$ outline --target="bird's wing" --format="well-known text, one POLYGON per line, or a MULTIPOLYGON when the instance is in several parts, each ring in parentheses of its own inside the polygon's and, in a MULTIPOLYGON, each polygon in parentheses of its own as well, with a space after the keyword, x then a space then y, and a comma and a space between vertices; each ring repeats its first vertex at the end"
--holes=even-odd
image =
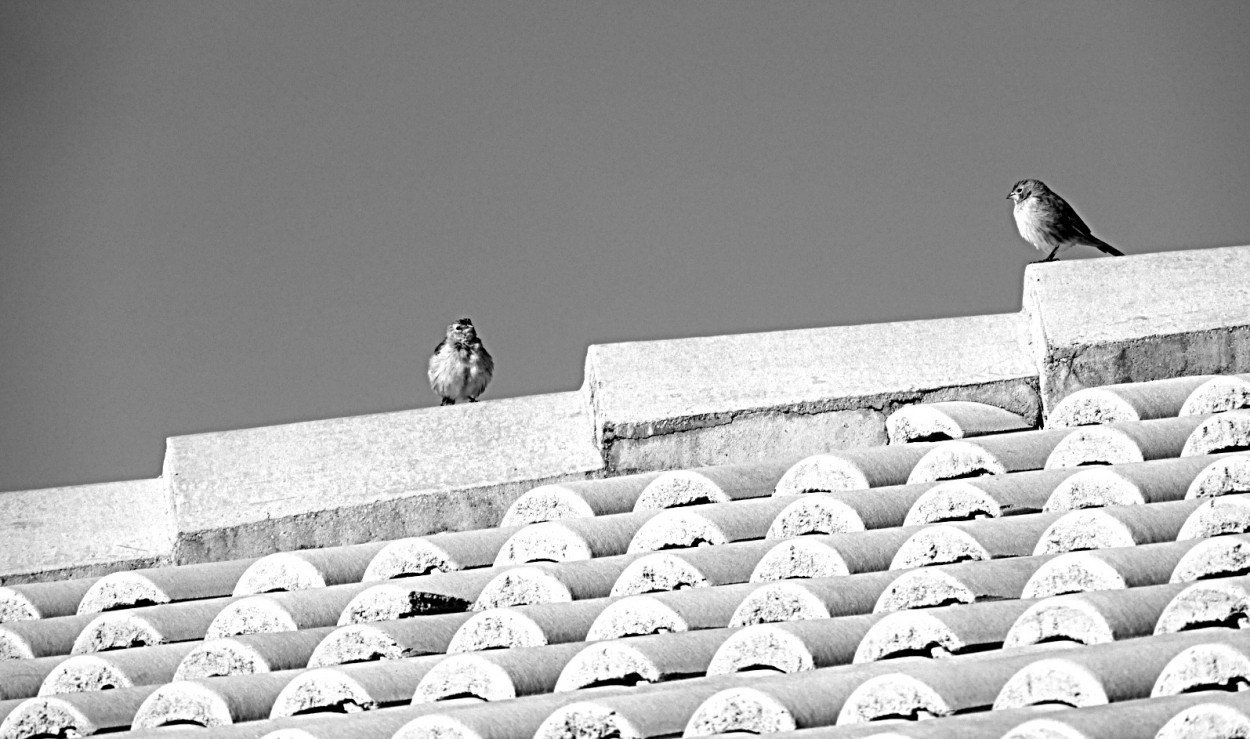
POLYGON ((1058 209, 1061 221, 1077 235, 1083 245, 1093 247, 1113 256, 1123 256, 1122 252, 1093 235, 1090 228, 1067 202, 1060 197, 1056 197, 1055 205, 1058 209))
POLYGON ((1078 234, 1082 237, 1088 239, 1094 238, 1089 227, 1070 205, 1065 200, 1060 197, 1056 197, 1054 204, 1059 212, 1059 216, 1061 221, 1069 226, 1078 234))
POLYGON ((484 371, 487 376, 493 376, 494 364, 493 358, 483 345, 479 343, 479 347, 481 356, 481 360, 484 371))

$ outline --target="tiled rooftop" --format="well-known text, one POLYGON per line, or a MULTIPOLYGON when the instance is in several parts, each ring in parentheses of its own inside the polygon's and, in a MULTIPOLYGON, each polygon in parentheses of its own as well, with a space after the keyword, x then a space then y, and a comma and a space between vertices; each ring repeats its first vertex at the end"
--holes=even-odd
POLYGON ((1250 518, 1250 247, 1030 267, 1023 314, 592 347, 581 392, 171 439, 162 479, 0 494, 0 739, 124 732, 135 736, 330 737, 655 737, 774 733, 798 737, 1250 737, 1250 518))

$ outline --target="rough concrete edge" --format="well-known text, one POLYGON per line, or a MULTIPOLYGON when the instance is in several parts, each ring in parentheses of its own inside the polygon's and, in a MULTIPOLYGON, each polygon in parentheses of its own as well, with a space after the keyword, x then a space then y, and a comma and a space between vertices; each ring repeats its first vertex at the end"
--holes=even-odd
POLYGON ((402 532, 384 532, 368 541, 426 535, 446 531, 494 528, 511 503, 534 486, 589 479, 602 475, 602 468, 535 478, 521 478, 499 483, 430 490, 418 490, 411 493, 347 506, 333 507, 287 516, 257 520, 245 524, 215 529, 177 531, 171 559, 174 564, 187 564, 250 556, 262 556, 269 553, 353 543, 359 538, 348 534, 349 542, 342 537, 344 533, 370 526, 370 521, 407 521, 413 524, 421 520, 421 511, 445 509, 450 501, 463 502, 464 496, 473 496, 485 505, 471 505, 475 518, 458 520, 456 526, 406 526, 402 532))
POLYGON ((173 553, 176 531, 172 497, 168 481, 162 477, 99 482, 20 491, 0 491, 0 495, 17 494, 37 491, 44 495, 65 491, 96 487, 101 485, 157 483, 164 503, 166 518, 171 524, 166 532, 164 550, 142 555, 120 555, 116 557, 72 564, 58 564, 19 571, 0 571, 0 586, 60 581, 76 578, 96 578, 113 573, 174 564, 173 553))
POLYGON ((886 439, 885 419, 901 407, 912 404, 956 400, 974 400, 984 403, 983 395, 1000 389, 1003 395, 1022 388, 1032 394, 1031 408, 1007 408, 1038 428, 1044 416, 1038 377, 1033 375, 963 384, 954 384, 920 390, 904 390, 831 398, 820 401, 769 407, 749 407, 713 413, 674 417, 654 423, 614 425, 605 419, 596 399, 597 381, 588 355, 583 391, 592 414, 595 442, 603 457, 607 476, 644 471, 620 468, 616 460, 615 448, 619 444, 640 442, 658 437, 698 432, 754 418, 795 415, 811 416, 846 411, 876 411, 881 417, 881 438, 886 439))
POLYGON ((1067 396, 1081 389, 1119 383, 1131 383, 1207 374, 1219 375, 1234 374, 1250 370, 1232 360, 1238 346, 1250 346, 1250 325, 1233 325, 1167 333, 1148 333, 1112 342, 1099 342, 1067 347, 1051 347, 1048 337, 1045 303, 1040 289, 1041 271, 1026 269, 1022 295, 1022 312, 1027 333, 1024 339, 1028 354, 1037 369, 1039 393, 1044 418, 1048 418, 1055 406, 1067 396), (1167 350, 1178 345, 1204 350, 1203 355, 1219 354, 1219 361, 1195 364, 1188 363, 1189 353, 1167 350), (1114 373, 1097 378, 1098 384, 1088 385, 1081 378, 1081 369, 1090 367, 1116 368, 1114 373), (1176 361, 1158 362, 1142 362, 1147 358, 1172 357, 1176 361), (1228 346, 1228 351, 1212 352, 1220 345, 1228 346), (1144 366, 1150 371, 1139 371, 1144 366))

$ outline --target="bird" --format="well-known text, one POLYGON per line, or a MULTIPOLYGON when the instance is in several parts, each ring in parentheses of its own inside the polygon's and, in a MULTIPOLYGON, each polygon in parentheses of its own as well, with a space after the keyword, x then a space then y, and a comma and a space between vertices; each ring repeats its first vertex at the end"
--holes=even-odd
POLYGON ((1038 262, 1049 262, 1054 260, 1059 252, 1076 245, 1093 247, 1113 256, 1123 256, 1122 252, 1093 235, 1090 229, 1070 205, 1060 196, 1038 179, 1022 179, 1015 184, 1006 198, 1014 201, 1013 213, 1020 236, 1040 251, 1050 250, 1049 255, 1038 262))
POLYGON ((429 360, 428 373, 431 389, 442 398, 441 406, 453 405, 458 401, 476 402, 492 378, 494 367, 494 360, 477 335, 475 327, 469 318, 463 316, 447 327, 445 337, 437 346, 429 360))

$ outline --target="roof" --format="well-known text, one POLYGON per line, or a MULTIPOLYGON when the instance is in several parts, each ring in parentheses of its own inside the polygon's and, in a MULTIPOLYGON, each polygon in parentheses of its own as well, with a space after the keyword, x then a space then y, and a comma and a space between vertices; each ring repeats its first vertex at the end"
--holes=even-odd
POLYGON ((1250 294, 1232 268, 1250 260, 1250 247, 1030 266, 1022 314, 591 347, 582 391, 170 439, 162 479, 0 494, 4 513, 0 599, 0 738, 115 732, 256 737, 651 737, 798 731, 797 736, 1106 736, 1130 726, 1134 736, 1230 735, 1250 728, 1250 643, 1243 630, 1250 602, 1250 294), (1149 302, 1122 297, 1125 290, 1160 294, 1149 302))

